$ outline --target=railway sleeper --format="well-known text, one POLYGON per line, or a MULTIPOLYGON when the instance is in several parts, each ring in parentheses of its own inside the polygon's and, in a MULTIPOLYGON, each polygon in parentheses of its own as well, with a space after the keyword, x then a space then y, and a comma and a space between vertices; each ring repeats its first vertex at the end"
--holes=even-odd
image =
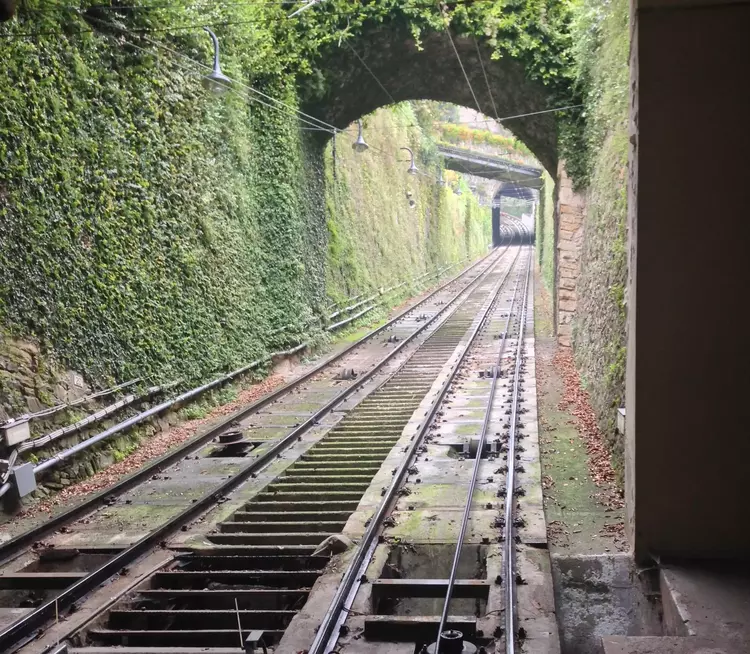
POLYGON ((308 463, 322 468, 329 464, 331 467, 349 464, 364 463, 375 466, 379 468, 386 457, 381 455, 363 454, 359 454, 355 456, 336 453, 329 456, 321 454, 312 454, 304 455, 302 463, 308 463))
POLYGON ((259 586, 264 587, 272 586, 278 588, 293 589, 312 586, 320 574, 321 570, 297 570, 232 569, 228 570, 190 571, 164 571, 156 573, 151 580, 151 589, 206 589, 212 584, 230 584, 245 587, 259 586))
POLYGON ((346 511, 350 513, 357 509, 359 502, 359 497, 355 500, 328 500, 296 502, 282 501, 258 501, 254 500, 246 504, 244 510, 252 507, 252 513, 259 515, 265 513, 274 513, 272 514, 286 513, 289 511, 317 511, 321 510, 330 511, 346 511))
POLYGON ((276 522, 263 522, 229 521, 220 523, 219 527, 222 533, 263 533, 271 536, 277 533, 292 532, 329 531, 341 532, 347 521, 298 521, 276 522))
MULTIPOLYGON (((158 647, 159 654, 165 654, 163 647, 231 648, 237 647, 239 636, 235 618, 234 628, 226 629, 182 630, 113 630, 101 628, 93 629, 88 632, 88 637, 100 644, 123 647, 158 647)), ((270 645, 276 644, 284 633, 284 629, 270 630, 264 630, 264 641, 270 645)), ((250 629, 243 628, 242 633, 243 639, 250 635, 250 629)), ((236 651, 241 652, 238 647, 236 651)))
POLYGON ((161 606, 168 605, 184 609, 200 609, 207 605, 215 609, 234 609, 236 605, 241 609, 281 609, 293 607, 299 607, 308 599, 310 592, 310 588, 296 589, 292 590, 288 589, 264 588, 246 589, 232 587, 223 589, 146 590, 139 593, 138 602, 161 606))
POLYGON ((272 492, 323 492, 327 493, 330 491, 360 491, 362 495, 369 485, 370 481, 336 482, 321 482, 311 483, 302 481, 297 483, 290 482, 281 482, 272 484, 267 488, 272 492))
POLYGON ((224 533, 208 534, 209 541, 216 543, 238 544, 305 544, 318 545, 329 536, 339 532, 330 532, 326 531, 312 532, 283 532, 268 534, 236 533, 224 533))
POLYGON ((303 465, 299 463, 293 465, 287 469, 290 473, 300 473, 305 475, 314 476, 324 475, 325 476, 333 474, 345 475, 351 472, 357 475, 361 475, 368 474, 371 478, 379 469, 380 465, 361 466, 355 467, 335 466, 330 466, 326 467, 313 464, 307 464, 303 465))
POLYGON ((332 474, 328 474, 324 472, 317 474, 310 474, 303 471, 293 471, 281 478, 282 483, 291 483, 295 484, 312 483, 316 485, 325 484, 339 480, 346 479, 348 483, 370 482, 372 475, 364 475, 354 474, 350 475, 338 473, 332 474))
POLYGON ((347 521, 352 511, 287 511, 283 513, 277 513, 253 512, 242 510, 233 514, 232 519, 237 522, 260 522, 265 524, 273 522, 310 520, 331 521, 347 521))
POLYGON ((184 571, 241 570, 273 570, 294 571, 305 570, 310 571, 323 569, 329 561, 329 556, 272 555, 268 554, 251 555, 207 555, 203 553, 177 556, 180 571, 184 571))
POLYGON ((279 629, 285 628, 296 614, 295 610, 274 610, 270 609, 252 610, 244 609, 234 610, 206 608, 201 610, 189 609, 142 609, 136 610, 114 609, 109 612, 108 627, 114 630, 148 630, 168 627, 172 629, 237 628, 238 619, 243 628, 252 629, 262 628, 279 629))
POLYGON ((368 451, 370 450, 379 451, 392 449, 393 445, 398 439, 397 437, 382 438, 371 438, 361 437, 357 439, 350 438, 318 443, 315 447, 311 449, 311 452, 338 450, 344 448, 360 451, 368 451))

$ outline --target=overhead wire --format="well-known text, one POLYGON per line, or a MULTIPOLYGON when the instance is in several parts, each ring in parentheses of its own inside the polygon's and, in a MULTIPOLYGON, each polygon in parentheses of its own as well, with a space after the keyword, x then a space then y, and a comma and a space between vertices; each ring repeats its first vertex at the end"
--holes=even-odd
MULTIPOLYGON (((250 95, 242 95, 241 97, 258 103, 266 107, 297 118, 302 122, 322 130, 321 125, 332 127, 323 121, 298 110, 291 106, 258 90, 251 86, 230 78, 233 83, 255 94, 273 101, 275 105, 250 95), (312 122, 306 118, 311 118, 319 123, 312 122)), ((188 61, 194 65, 211 70, 212 67, 172 49, 160 42, 146 37, 141 37, 154 46, 188 61)), ((112 23, 98 19, 92 19, 109 27, 113 27, 122 33, 124 38, 131 35, 129 31, 112 23)), ((137 49, 152 55, 154 52, 135 43, 128 39, 128 44, 137 49)), ((199 76, 198 72, 185 65, 181 65, 182 69, 199 76)), ((228 87, 229 92, 237 93, 232 87, 228 87)))
POLYGON ((487 74, 484 66, 481 54, 477 40, 473 38, 478 58, 482 72, 487 88, 490 99, 493 109, 495 117, 499 123, 499 116, 498 112, 487 74))
MULTIPOLYGON (((241 97, 297 118, 311 129, 328 132, 334 135, 342 134, 354 140, 354 136, 318 118, 289 105, 251 86, 230 77, 231 83, 245 89, 251 93, 258 95, 274 103, 273 105, 258 98, 247 95, 241 97)), ((208 70, 212 70, 211 66, 203 63, 173 49, 161 42, 140 34, 141 38, 154 46, 190 63, 208 70)), ((94 18, 95 21, 108 27, 113 27, 123 34, 123 38, 132 35, 129 30, 113 23, 94 18)), ((399 159, 390 153, 375 146, 369 146, 375 151, 399 161, 399 159)), ((153 55, 153 52, 136 44, 131 40, 127 40, 130 46, 153 55)), ((437 177, 418 171, 417 174, 437 181, 437 177)), ((197 71, 192 71, 189 67, 182 65, 183 69, 197 75, 197 71)), ((237 92, 230 86, 228 90, 235 93, 237 92)))
POLYGON ((362 65, 373 78, 381 89, 382 89, 389 99, 392 104, 397 104, 393 97, 390 93, 381 82, 372 70, 367 64, 364 60, 348 42, 348 41, 344 39, 343 42, 350 50, 360 62, 362 65))
POLYGON ((461 58, 451 34, 450 25, 449 21, 446 18, 446 33, 450 41, 453 50, 455 54, 464 77, 466 81, 479 113, 481 114, 485 113, 482 110, 478 100, 462 62, 461 58))
MULTIPOLYGON (((264 106, 297 118, 310 127, 302 129, 310 129, 328 132, 334 134, 341 133, 353 138, 344 131, 316 117, 306 113, 253 87, 238 80, 230 80, 235 84, 245 89, 250 93, 263 98, 269 102, 262 101, 257 97, 243 96, 264 106)), ((145 40, 155 46, 194 65, 210 70, 211 66, 191 58, 169 47, 163 43, 150 38, 144 34, 159 32, 167 32, 180 29, 195 29, 206 26, 197 24, 158 29, 151 29, 125 28, 112 22, 103 20, 89 15, 88 19, 107 27, 113 28, 126 35, 132 36, 139 35, 145 40)), ((361 56, 345 40, 345 43, 391 101, 395 103, 393 97, 361 56)), ((460 66, 481 115, 482 112, 472 86, 451 35, 448 25, 447 32, 460 66)), ((504 120, 540 113, 545 113, 572 108, 578 105, 571 106, 518 115, 505 118, 504 120)), ((134 43, 130 39, 129 44, 136 48, 153 55, 154 53, 134 43)), ((372 145, 373 150, 388 156, 393 156, 387 152, 372 145)), ((226 26, 245 22, 239 21, 213 24, 226 26)), ((438 180, 431 175, 418 171, 420 175, 438 180)), ((92 29, 84 32, 92 32, 97 31, 92 29)), ((463 167, 467 174, 472 173, 463 167)), ((407 127, 417 127, 420 125, 411 125, 407 127)), ((10 34, 0 36, 14 36, 10 34)))
MULTIPOLYGON (((340 131, 338 128, 318 118, 267 94, 252 86, 234 78, 230 78, 232 83, 246 89, 250 92, 305 118, 304 122, 320 128, 324 131, 329 131, 333 133, 340 131), (316 121, 311 124, 310 121, 316 121)), ((193 59, 182 53, 160 42, 145 36, 145 40, 175 56, 185 59, 191 63, 202 67, 208 70, 212 70, 212 66, 193 59)), ((124 28, 117 28, 122 31, 124 28)))

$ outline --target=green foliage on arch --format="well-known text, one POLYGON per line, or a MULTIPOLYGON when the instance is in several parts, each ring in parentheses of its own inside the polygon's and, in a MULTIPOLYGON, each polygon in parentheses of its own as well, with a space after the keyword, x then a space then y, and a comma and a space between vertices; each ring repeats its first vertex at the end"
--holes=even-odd
MULTIPOLYGON (((493 50, 493 58, 512 58, 523 65, 529 79, 546 87, 549 105, 540 109, 581 104, 581 89, 577 82, 578 70, 575 63, 571 33, 574 11, 570 2, 557 0, 454 0, 443 4, 425 0, 380 0, 376 2, 352 2, 348 0, 328 0, 297 17, 299 29, 310 41, 301 38, 300 71, 307 74, 311 84, 325 85, 325 71, 316 56, 324 46, 354 38, 369 25, 383 23, 406 26, 410 29, 417 43, 426 31, 443 31, 449 26, 455 36, 472 36, 487 42, 493 50)), ((558 115, 559 137, 561 158, 565 158, 570 175, 581 184, 585 182, 586 167, 581 138, 585 122, 581 108, 575 108, 558 115)))

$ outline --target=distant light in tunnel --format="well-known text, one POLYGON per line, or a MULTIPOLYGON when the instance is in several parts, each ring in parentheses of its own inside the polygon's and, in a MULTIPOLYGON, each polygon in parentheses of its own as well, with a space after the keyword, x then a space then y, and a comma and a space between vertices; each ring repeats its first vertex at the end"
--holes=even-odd
POLYGON ((365 151, 369 148, 363 137, 363 129, 362 120, 357 120, 358 128, 358 135, 356 141, 352 144, 352 148, 358 153, 361 153, 365 151))
POLYGON ((204 88, 217 95, 225 93, 232 86, 232 80, 223 74, 220 67, 219 58, 219 44, 218 39, 212 30, 204 26, 204 30, 209 34, 212 39, 214 47, 214 60, 212 72, 202 78, 202 83, 204 88))
POLYGON ((410 165, 408 171, 407 169, 408 174, 417 175, 419 171, 415 164, 414 153, 410 148, 406 147, 402 147, 399 149, 408 151, 410 155, 410 165))

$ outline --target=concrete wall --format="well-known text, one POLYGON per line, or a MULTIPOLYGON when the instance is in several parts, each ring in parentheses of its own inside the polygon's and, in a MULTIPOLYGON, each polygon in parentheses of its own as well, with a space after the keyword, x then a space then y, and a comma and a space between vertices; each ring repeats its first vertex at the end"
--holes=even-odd
POLYGON ((581 251, 584 235, 585 198, 583 194, 574 192, 571 179, 567 176, 561 161, 558 171, 558 211, 556 278, 557 333, 559 345, 571 347, 573 320, 577 305, 577 295, 576 284, 581 268, 581 251))
POLYGON ((749 2, 720 3, 703 0, 635 0, 633 7, 632 83, 636 93, 631 110, 631 180, 629 218, 630 275, 628 332, 626 476, 630 535, 638 557, 654 554, 696 557, 750 557, 750 503, 747 498, 750 451, 747 417, 747 330, 743 319, 750 281, 746 224, 748 219, 747 182, 750 177, 749 138, 750 94, 747 87, 750 23, 749 2), (710 142, 710 151, 695 145, 710 142))

